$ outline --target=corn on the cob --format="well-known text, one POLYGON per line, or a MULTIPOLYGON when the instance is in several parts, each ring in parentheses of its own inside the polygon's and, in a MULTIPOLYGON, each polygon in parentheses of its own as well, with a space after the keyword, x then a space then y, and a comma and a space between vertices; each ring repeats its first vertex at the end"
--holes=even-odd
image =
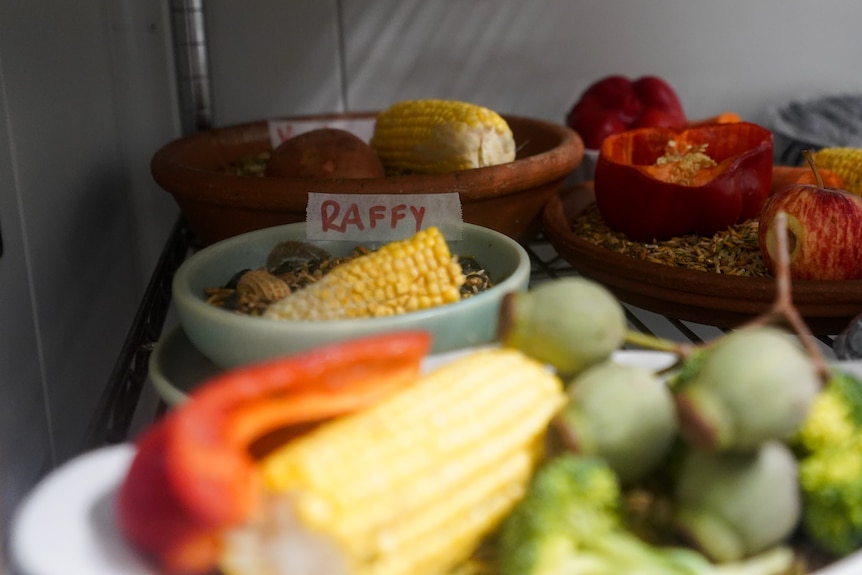
POLYGON ((293 510, 283 518, 294 525, 291 532, 264 552, 263 533, 274 526, 260 527, 256 535, 247 528, 229 535, 224 569, 232 575, 254 575, 269 573, 260 563, 276 549, 296 548, 296 537, 307 538, 303 553, 329 550, 328 558, 338 557, 341 567, 326 565, 327 574, 374 575, 409 575, 442 574, 468 558, 480 541, 494 529, 525 492, 540 455, 547 424, 566 401, 561 381, 541 364, 512 349, 496 348, 474 352, 425 375, 413 386, 369 410, 331 422, 268 455, 261 463, 263 483, 293 510))
POLYGON ((513 134, 505 119, 492 110, 481 106, 458 101, 429 99, 398 102, 378 115, 370 144, 382 161, 388 173, 441 173, 495 165, 513 161, 516 153, 513 134))
POLYGON ((833 171, 844 180, 844 190, 862 197, 862 148, 842 147, 827 147, 814 152, 814 159, 817 167, 833 171))
POLYGON ((428 308, 460 300, 460 287, 466 279, 456 257, 452 255, 444 237, 438 228, 430 227, 405 240, 388 243, 379 249, 357 257, 334 268, 321 279, 271 304, 263 315, 277 319, 322 320, 389 316, 428 308))

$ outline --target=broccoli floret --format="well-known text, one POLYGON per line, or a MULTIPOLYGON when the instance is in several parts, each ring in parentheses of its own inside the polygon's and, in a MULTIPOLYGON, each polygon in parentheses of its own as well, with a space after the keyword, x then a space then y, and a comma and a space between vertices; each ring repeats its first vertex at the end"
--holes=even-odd
POLYGON ((618 479, 604 460, 573 454, 562 454, 551 460, 538 470, 527 493, 502 525, 497 542, 497 562, 501 575, 624 575, 634 573, 638 575, 776 575, 786 572, 793 560, 793 552, 783 546, 743 562, 716 566, 695 550, 678 547, 659 547, 650 545, 626 529, 620 514, 622 495, 618 479))
POLYGON ((827 385, 814 402, 805 421, 793 441, 794 446, 803 456, 850 441, 857 441, 862 435, 862 381, 847 372, 834 371, 827 385))
POLYGON ((847 555, 862 546, 862 381, 851 374, 836 371, 830 379, 827 386, 817 399, 794 442, 800 457, 800 485, 804 502, 802 524, 808 536, 824 550, 838 556, 847 555))
POLYGON ((564 455, 554 459, 537 471, 527 494, 504 523, 500 532, 498 549, 501 575, 554 575, 565 572, 559 568, 573 557, 581 542, 599 534, 611 531, 619 524, 618 507, 621 501, 621 492, 616 476, 602 460, 571 455, 564 455))
POLYGON ((821 450, 800 461, 800 482, 804 502, 802 523, 805 531, 812 540, 825 550, 838 556, 847 555, 862 546, 862 443, 857 442, 853 448, 847 443, 821 450))

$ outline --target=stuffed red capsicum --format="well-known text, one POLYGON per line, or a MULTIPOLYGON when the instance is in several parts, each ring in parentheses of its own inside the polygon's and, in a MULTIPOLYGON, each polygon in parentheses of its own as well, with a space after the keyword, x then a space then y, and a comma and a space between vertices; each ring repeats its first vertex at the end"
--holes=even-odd
POLYGON ((608 137, 603 141, 595 169, 594 186, 598 209, 608 226, 633 240, 646 242, 691 233, 710 235, 758 215, 770 191, 773 160, 773 136, 769 130, 753 123, 741 122, 703 126, 691 129, 647 128, 632 130, 608 137))

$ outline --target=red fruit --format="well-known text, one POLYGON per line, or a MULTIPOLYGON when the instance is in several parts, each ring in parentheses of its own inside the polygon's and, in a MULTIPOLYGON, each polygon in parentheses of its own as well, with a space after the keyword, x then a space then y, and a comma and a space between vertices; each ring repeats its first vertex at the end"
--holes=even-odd
POLYGON ((622 119, 616 111, 582 106, 573 110, 569 117, 568 122, 570 126, 575 125, 580 126, 577 130, 584 142, 585 147, 591 149, 598 149, 605 138, 611 135, 619 133, 628 129, 629 123, 622 119))
POLYGON ((862 243, 862 198, 840 189, 824 187, 812 184, 792 184, 771 195, 767 201, 760 216, 759 231, 759 243, 762 256, 768 268, 775 273, 778 250, 775 218, 779 211, 784 211, 787 216, 788 246, 791 278, 805 280, 845 280, 862 279, 862 252, 859 248, 862 243))
POLYGON ((675 114, 654 108, 649 108, 635 121, 631 125, 631 129, 644 128, 680 128, 681 126, 675 114))
POLYGON ((654 76, 644 76, 633 83, 633 90, 648 109, 659 110, 665 113, 674 123, 671 127, 681 128, 686 122, 682 104, 673 88, 666 81, 654 76))
POLYGON ((602 109, 615 112, 624 121, 629 123, 635 120, 643 111, 644 105, 639 96, 634 90, 631 80, 622 76, 611 76, 592 85, 582 96, 583 106, 587 108, 602 109))
POLYGON ((594 97, 605 102, 610 106, 619 107, 624 99, 621 96, 631 91, 631 80, 621 75, 609 76, 592 84, 582 95, 582 99, 589 99, 594 97))
POLYGON ((680 101, 677 95, 667 82, 655 76, 646 76, 633 81, 621 75, 612 75, 604 78, 590 85, 571 109, 566 118, 567 125, 579 133, 587 148, 598 149, 605 137, 640 127, 659 127, 682 128, 686 123, 686 118, 680 101))

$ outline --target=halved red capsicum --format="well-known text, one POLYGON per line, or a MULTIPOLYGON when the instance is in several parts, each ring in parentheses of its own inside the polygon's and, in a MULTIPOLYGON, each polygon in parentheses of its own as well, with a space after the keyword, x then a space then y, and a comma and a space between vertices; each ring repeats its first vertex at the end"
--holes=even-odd
POLYGON ((603 141, 595 169, 594 186, 598 209, 608 226, 635 241, 647 242, 691 233, 710 235, 758 215, 769 193, 772 175, 773 155, 773 136, 769 130, 753 123, 739 122, 709 125, 683 130, 664 128, 642 128, 610 136, 603 141), (656 165, 659 158, 664 156, 672 140, 680 151, 690 146, 700 149, 716 163, 712 166, 702 167, 684 181, 678 181, 675 174, 679 167, 671 164, 656 165))
POLYGON ((116 511, 121 532, 132 546, 157 565, 161 572, 172 574, 210 573, 217 564, 223 531, 246 521, 257 507, 261 492, 256 474, 254 446, 275 432, 304 429, 333 417, 365 408, 417 380, 423 359, 430 349, 431 336, 425 332, 411 331, 368 337, 318 348, 310 352, 229 371, 203 385, 185 402, 147 430, 138 441, 136 454, 118 494, 116 511))

